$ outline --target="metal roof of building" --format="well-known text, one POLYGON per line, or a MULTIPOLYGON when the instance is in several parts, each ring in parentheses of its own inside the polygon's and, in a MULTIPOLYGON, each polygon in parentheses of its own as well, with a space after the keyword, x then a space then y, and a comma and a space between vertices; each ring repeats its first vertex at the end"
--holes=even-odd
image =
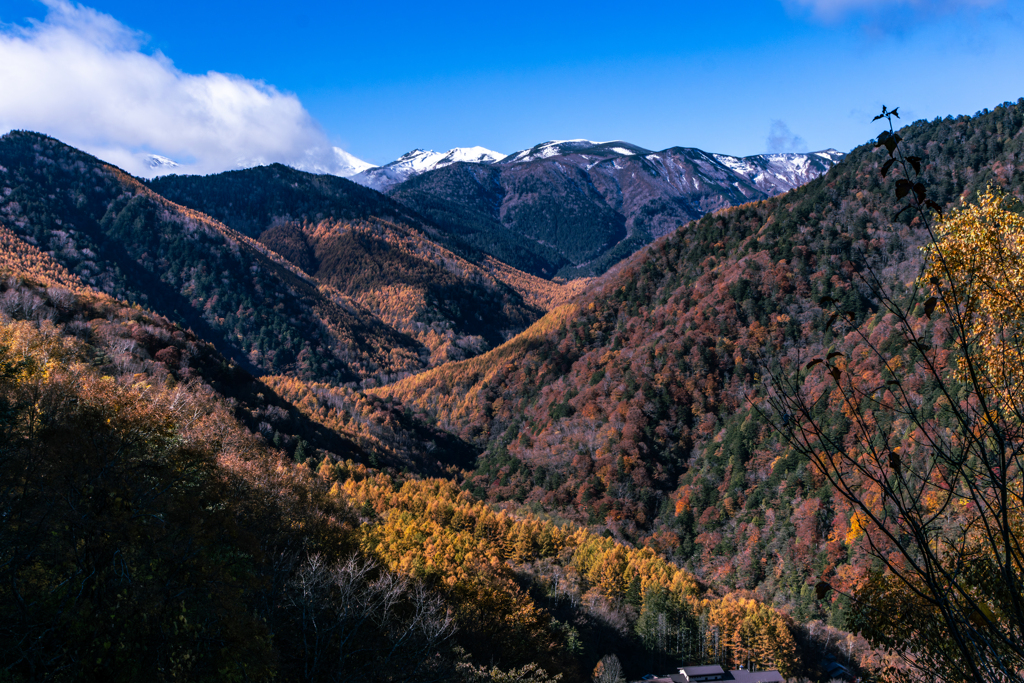
POLYGON ((723 668, 718 665, 703 665, 701 666, 694 666, 680 667, 679 669, 680 673, 684 674, 688 677, 709 675, 716 674, 723 674, 724 672, 723 668))

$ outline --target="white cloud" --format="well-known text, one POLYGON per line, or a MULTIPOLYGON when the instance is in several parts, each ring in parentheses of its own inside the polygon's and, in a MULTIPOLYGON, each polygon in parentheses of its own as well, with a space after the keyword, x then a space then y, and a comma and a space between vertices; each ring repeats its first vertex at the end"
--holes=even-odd
POLYGON ((785 122, 780 120, 773 120, 766 141, 767 149, 769 153, 792 152, 805 152, 807 147, 806 143, 802 137, 793 133, 785 122))
POLYGON ((46 133, 139 175, 153 175, 145 157, 152 153, 172 158, 181 165, 176 172, 207 173, 277 161, 298 164, 323 156, 328 165, 334 154, 323 132, 294 94, 283 93, 263 82, 211 71, 201 75, 183 73, 163 53, 147 54, 141 50, 146 38, 110 16, 63 0, 43 0, 49 10, 44 21, 32 21, 26 26, 0 26, 0 132, 19 128, 46 133))
POLYGON ((817 19, 829 22, 837 21, 853 13, 866 13, 873 14, 882 11, 889 11, 899 8, 904 8, 921 11, 946 13, 957 10, 988 7, 1001 3, 1003 0, 783 0, 784 4, 797 9, 808 11, 817 19))

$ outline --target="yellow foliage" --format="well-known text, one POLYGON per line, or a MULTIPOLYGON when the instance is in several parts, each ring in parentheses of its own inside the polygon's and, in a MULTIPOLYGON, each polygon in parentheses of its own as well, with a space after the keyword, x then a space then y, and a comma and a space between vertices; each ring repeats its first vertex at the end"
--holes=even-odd
POLYGON ((455 607, 458 618, 478 630, 536 639, 548 618, 514 579, 513 567, 546 558, 562 566, 563 577, 576 577, 583 582, 573 590, 603 597, 612 603, 623 600, 630 587, 638 587, 641 602, 662 591, 694 615, 710 609, 710 622, 728 636, 734 655, 791 672, 795 661, 795 645, 787 621, 772 608, 749 598, 702 599, 696 579, 649 548, 635 548, 571 525, 560 526, 531 517, 495 510, 465 493, 452 480, 418 479, 401 482, 383 473, 373 474, 355 463, 340 463, 318 469, 319 476, 334 483, 330 493, 357 509, 371 507, 381 518, 381 522, 363 525, 361 548, 392 570, 410 574, 441 588, 455 607))
POLYGON ((864 522, 866 521, 862 512, 858 510, 851 517, 849 530, 846 535, 845 542, 848 545, 852 544, 858 538, 864 534, 865 528, 864 522))
POLYGON ((965 204, 945 217, 937 226, 935 243, 925 248, 928 264, 920 282, 931 288, 951 316, 959 317, 963 328, 969 335, 969 353, 957 358, 959 379, 968 380, 973 376, 990 400, 1000 401, 1005 409, 1020 411, 1024 406, 1020 392, 1024 386, 1024 299, 1019 295, 1024 289, 1024 217, 1011 206, 1017 200, 990 188, 979 195, 977 204, 965 204))

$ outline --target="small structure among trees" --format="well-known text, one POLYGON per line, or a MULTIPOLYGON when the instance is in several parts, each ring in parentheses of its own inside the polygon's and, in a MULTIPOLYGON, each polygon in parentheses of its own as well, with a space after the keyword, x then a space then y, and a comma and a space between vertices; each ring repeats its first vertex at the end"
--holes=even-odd
POLYGON ((678 673, 652 679, 648 679, 648 683, 702 683, 714 681, 731 681, 735 683, 785 683, 785 679, 778 670, 752 671, 742 669, 725 671, 720 665, 679 666, 678 673))

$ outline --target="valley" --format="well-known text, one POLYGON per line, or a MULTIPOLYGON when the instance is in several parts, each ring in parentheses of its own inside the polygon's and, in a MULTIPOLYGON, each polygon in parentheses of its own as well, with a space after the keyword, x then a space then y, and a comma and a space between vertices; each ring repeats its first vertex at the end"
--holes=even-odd
MULTIPOLYGON (((17 130, 0 137, 0 507, 3 516, 0 605, 12 618, 0 628, 2 663, 19 682, 54 664, 103 678, 137 661, 194 680, 222 672, 239 680, 330 680, 339 660, 350 679, 584 681, 612 653, 631 680, 670 670, 681 661, 776 669, 793 680, 824 680, 837 662, 849 676, 907 675, 908 663, 862 606, 882 580, 885 555, 859 508, 838 492, 810 449, 796 448, 788 413, 778 411, 778 377, 792 370, 816 402, 809 415, 840 448, 857 450, 857 424, 891 419, 844 398, 840 378, 895 384, 911 404, 929 406, 921 434, 946 426, 940 377, 956 368, 956 342, 938 304, 915 300, 935 225, 900 202, 926 197, 945 215, 992 187, 1011 197, 1024 197, 1024 106, 1024 99, 967 116, 910 123, 890 150, 883 137, 850 151, 732 157, 679 146, 656 152, 623 142, 555 141, 505 156, 480 148, 414 153, 379 168, 347 160, 352 180, 274 164, 204 176, 164 175, 145 181, 46 135, 17 130), (929 345, 917 357, 879 291, 917 310, 910 329, 929 345), (887 174, 896 148, 921 187, 887 174)), ((905 436, 903 469, 924 462, 905 436)))

